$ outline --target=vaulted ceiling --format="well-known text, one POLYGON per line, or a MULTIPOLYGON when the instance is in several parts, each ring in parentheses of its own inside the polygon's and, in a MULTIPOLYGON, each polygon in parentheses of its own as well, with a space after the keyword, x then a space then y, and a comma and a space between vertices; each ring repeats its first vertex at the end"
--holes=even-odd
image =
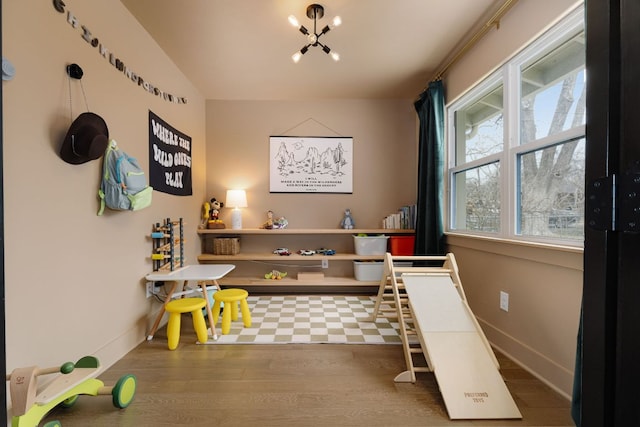
POLYGON ((306 37, 288 22, 288 15, 294 15, 303 26, 312 31, 314 25, 305 12, 311 1, 294 0, 120 0, 207 99, 245 100, 415 98, 435 75, 455 50, 502 4, 504 0, 323 0, 319 3, 324 7, 324 17, 318 20, 318 33, 338 14, 342 19, 342 25, 319 37, 321 42, 340 54, 340 61, 335 62, 319 47, 311 47, 297 65, 290 57, 308 43, 306 37))

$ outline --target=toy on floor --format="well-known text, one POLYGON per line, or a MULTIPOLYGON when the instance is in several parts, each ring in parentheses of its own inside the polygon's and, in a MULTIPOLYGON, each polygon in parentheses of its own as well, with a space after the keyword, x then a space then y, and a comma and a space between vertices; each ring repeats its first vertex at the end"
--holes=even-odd
MULTIPOLYGON (((70 407, 75 404, 79 396, 83 394, 93 396, 111 394, 114 406, 121 409, 126 408, 133 400, 136 388, 136 377, 132 375, 123 375, 114 386, 108 387, 100 380, 94 378, 98 373, 99 364, 98 359, 92 356, 85 356, 74 363, 68 362, 58 367, 45 368, 41 369, 35 366, 14 369, 11 373, 6 375, 6 380, 10 382, 10 392, 12 403, 12 427, 37 427, 40 421, 55 407, 60 404, 64 407, 70 407), (50 383, 41 391, 37 393, 37 379, 39 375, 51 374, 57 372, 62 373, 50 383)), ((57 421, 46 422, 45 427, 56 427, 62 425, 57 421)))

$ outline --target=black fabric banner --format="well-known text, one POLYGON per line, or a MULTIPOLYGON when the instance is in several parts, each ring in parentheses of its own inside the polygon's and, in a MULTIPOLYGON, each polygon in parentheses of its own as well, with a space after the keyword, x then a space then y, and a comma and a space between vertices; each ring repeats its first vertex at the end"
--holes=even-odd
POLYGON ((191 156, 191 137, 177 130, 149 110, 149 175, 150 185, 154 190, 174 195, 183 196, 192 195, 191 156))

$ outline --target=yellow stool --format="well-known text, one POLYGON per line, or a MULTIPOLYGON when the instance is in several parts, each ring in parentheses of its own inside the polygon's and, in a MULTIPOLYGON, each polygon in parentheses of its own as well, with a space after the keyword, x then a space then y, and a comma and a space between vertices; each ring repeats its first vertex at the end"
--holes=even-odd
POLYGON ((181 314, 190 312, 192 316, 193 324, 199 342, 206 343, 208 339, 207 329, 202 311, 202 309, 207 304, 203 298, 183 298, 170 301, 165 305, 165 309, 169 314, 169 318, 167 327, 168 347, 171 351, 177 348, 180 339, 181 319, 181 314))
POLYGON ((224 307, 222 319, 222 334, 228 334, 231 326, 231 320, 238 320, 238 301, 240 304, 240 308, 242 315, 243 322, 245 327, 251 327, 251 316, 246 298, 249 296, 247 290, 232 288, 218 291, 213 294, 214 304, 212 311, 214 322, 215 325, 219 318, 221 303, 224 302, 224 307))

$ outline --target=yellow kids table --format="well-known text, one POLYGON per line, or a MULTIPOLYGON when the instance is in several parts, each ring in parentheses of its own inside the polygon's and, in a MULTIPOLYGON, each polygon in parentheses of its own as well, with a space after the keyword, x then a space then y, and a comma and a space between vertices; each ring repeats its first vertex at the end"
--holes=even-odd
POLYGON ((211 330, 211 335, 214 340, 217 340, 217 335, 215 329, 215 325, 207 292, 207 289, 213 289, 221 290, 217 281, 235 269, 235 265, 227 264, 203 264, 201 265, 190 265, 171 271, 160 271, 151 273, 146 276, 146 280, 155 282, 162 281, 170 283, 170 289, 167 294, 163 307, 160 311, 151 330, 147 336, 147 340, 152 340, 157 329, 165 312, 165 307, 176 294, 176 290, 181 283, 182 290, 188 281, 197 281, 200 285, 203 297, 206 303, 205 307, 211 330), (213 282, 213 285, 207 286, 207 282, 213 282))

